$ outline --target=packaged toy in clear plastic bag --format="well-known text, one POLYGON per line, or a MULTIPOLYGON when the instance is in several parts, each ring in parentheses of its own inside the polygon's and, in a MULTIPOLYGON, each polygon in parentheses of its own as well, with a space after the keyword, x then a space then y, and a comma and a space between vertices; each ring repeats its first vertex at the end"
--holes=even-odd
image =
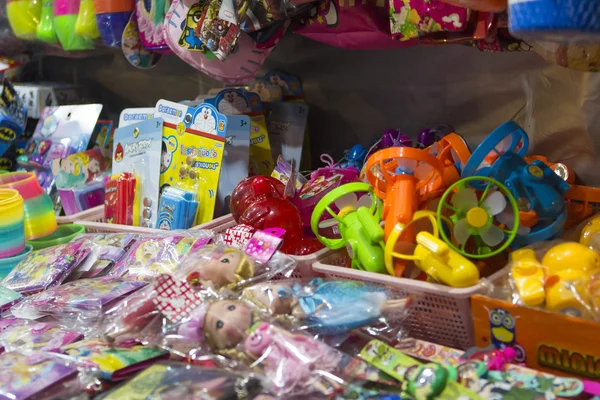
POLYGON ((11 309, 13 315, 21 318, 36 319, 43 317, 51 317, 71 327, 77 327, 83 330, 93 329, 101 322, 105 311, 115 302, 146 285, 146 282, 128 280, 117 277, 100 277, 98 278, 76 280, 31 296, 25 299, 11 309))
POLYGON ((160 274, 164 273, 169 274, 174 272, 182 261, 185 255, 193 249, 201 248, 212 240, 212 234, 204 231, 195 231, 195 237, 186 237, 181 234, 176 233, 168 235, 140 236, 125 257, 120 260, 108 274, 112 276, 125 276, 130 279, 151 280, 160 274))
POLYGON ((560 241, 538 242, 534 245, 512 252, 509 267, 509 282, 512 292, 510 296, 512 303, 535 307, 542 307, 548 311, 600 321, 600 254, 580 243, 560 241))
POLYGON ((91 247, 90 260, 80 266, 70 275, 69 279, 92 278, 105 275, 120 261, 124 258, 127 252, 136 241, 137 235, 131 234, 80 234, 72 242, 84 241, 84 246, 91 247))
POLYGON ((256 374, 241 373, 222 369, 205 368, 178 362, 158 362, 139 374, 129 381, 98 398, 104 400, 115 400, 139 396, 139 388, 143 387, 145 398, 178 399, 188 399, 233 400, 252 399, 263 390, 262 378, 256 374))
POLYGON ((149 341, 157 341, 160 346, 170 350, 172 354, 192 360, 200 355, 215 352, 247 365, 257 372, 264 374, 269 384, 268 388, 279 396, 304 396, 312 394, 323 395, 333 394, 345 379, 345 370, 352 358, 330 347, 323 342, 303 333, 295 333, 261 320, 258 312, 245 302, 235 299, 222 298, 203 300, 186 281, 177 282, 171 276, 161 276, 157 283, 157 291, 156 306, 163 316, 158 322, 162 331, 149 341))
POLYGON ((17 265, 2 282, 2 285, 21 294, 31 294, 58 285, 67 278, 72 271, 86 258, 90 250, 89 248, 82 248, 83 244, 81 242, 55 246, 40 250, 34 251, 17 265))
MULTIPOLYGON (((262 311, 274 316, 281 315, 290 317, 303 329, 308 329, 315 334, 333 335, 350 332, 351 330, 376 324, 385 326, 382 330, 389 331, 394 329, 389 323, 395 320, 394 326, 401 326, 400 321, 406 317, 406 309, 410 302, 410 298, 394 298, 394 293, 385 288, 355 281, 325 281, 320 278, 315 278, 306 285, 297 280, 287 280, 260 283, 244 289, 242 293, 242 298, 250 302, 262 311)), ((387 332, 394 334, 398 332, 387 332)))
POLYGON ((57 324, 45 322, 39 322, 16 318, 0 319, 0 352, 5 351, 16 351, 20 350, 52 352, 59 352, 61 347, 79 340, 83 339, 83 334, 72 330, 57 324))

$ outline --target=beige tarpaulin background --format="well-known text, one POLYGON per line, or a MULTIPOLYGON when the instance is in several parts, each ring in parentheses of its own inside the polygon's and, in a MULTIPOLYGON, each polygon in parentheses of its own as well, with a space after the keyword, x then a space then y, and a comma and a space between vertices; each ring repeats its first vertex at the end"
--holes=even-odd
MULTIPOLYGON (((596 155, 600 148, 600 74, 572 71, 547 62, 535 53, 483 53, 471 48, 459 46, 420 47, 380 51, 352 51, 334 48, 298 36, 288 35, 267 61, 266 69, 279 69, 302 78, 306 99, 310 106, 309 117, 312 159, 316 162, 320 153, 327 152, 339 159, 343 150, 357 143, 368 145, 387 128, 397 127, 413 137, 423 128, 443 123, 451 124, 474 146, 496 127, 508 119, 516 119, 530 135, 533 153, 546 155, 553 161, 562 161, 572 167, 587 184, 600 186, 600 161, 596 155)), ((175 56, 165 56, 153 70, 141 71, 129 66, 122 56, 116 54, 83 60, 52 59, 42 63, 43 78, 49 80, 75 81, 92 88, 91 97, 105 104, 105 108, 117 115, 123 107, 152 106, 161 98, 176 100, 190 99, 219 85, 182 62, 175 56)))

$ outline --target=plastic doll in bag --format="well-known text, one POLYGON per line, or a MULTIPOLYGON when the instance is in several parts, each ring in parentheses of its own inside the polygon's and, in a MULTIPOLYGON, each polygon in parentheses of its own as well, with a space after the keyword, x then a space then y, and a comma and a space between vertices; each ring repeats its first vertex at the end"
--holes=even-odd
POLYGON ((306 285, 290 282, 277 283, 273 282, 262 283, 246 288, 243 292, 243 296, 260 308, 274 315, 292 315, 303 322, 303 324, 315 332, 329 335, 347 332, 354 329, 377 323, 383 315, 402 312, 410 304, 410 298, 400 299, 390 299, 390 293, 383 288, 352 281, 324 281, 320 278, 315 278, 306 285))

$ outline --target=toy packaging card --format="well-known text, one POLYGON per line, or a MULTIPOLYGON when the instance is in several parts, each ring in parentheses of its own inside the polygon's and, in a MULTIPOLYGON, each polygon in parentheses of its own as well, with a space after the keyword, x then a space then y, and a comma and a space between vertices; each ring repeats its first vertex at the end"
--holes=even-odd
POLYGON ((258 94, 263 104, 266 102, 274 102, 283 100, 283 93, 281 87, 278 85, 271 84, 270 82, 265 79, 257 79, 245 88, 250 92, 253 92, 258 94))
POLYGON ((87 151, 73 154, 61 159, 52 160, 51 168, 65 214, 70 215, 80 212, 99 205, 103 204, 105 199, 105 189, 103 179, 108 172, 104 156, 98 148, 87 151))
POLYGON ((245 394, 244 398, 253 398, 262 391, 262 385, 259 379, 252 376, 237 374, 227 370, 212 368, 205 368, 184 363, 170 362, 161 362, 153 365, 128 382, 103 396, 102 400, 137 399, 172 398, 189 399, 211 399, 220 400, 240 398, 240 392, 245 394))
POLYGON ((47 83, 21 83, 14 85, 15 89, 22 99, 27 109, 29 118, 39 118, 44 108, 47 107, 63 105, 71 105, 80 103, 81 98, 78 92, 80 88, 76 85, 67 84, 47 83))
POLYGON ((66 365, 57 358, 40 353, 36 353, 29 355, 18 352, 7 352, 0 355, 0 399, 22 400, 31 399, 37 394, 48 391, 55 385, 75 376, 78 372, 76 368, 66 365))
POLYGON ((128 108, 123 110, 120 115, 119 124, 119 128, 138 122, 145 121, 154 118, 154 113, 155 109, 152 107, 145 107, 141 108, 128 108))
POLYGON ((86 234, 78 235, 72 242, 82 241, 84 245, 90 248, 91 252, 89 258, 93 259, 82 263, 73 271, 68 280, 72 281, 82 278, 92 278, 106 275, 111 269, 115 265, 124 257, 131 246, 135 243, 136 235, 132 234, 114 234, 86 234))
POLYGON ((147 367, 155 361, 169 357, 169 352, 156 349, 151 347, 136 345, 129 347, 117 347, 102 339, 87 339, 62 347, 61 351, 67 355, 71 356, 79 362, 95 367, 99 369, 104 379, 115 381, 124 380, 134 373, 147 367))
POLYGON ((251 124, 250 137, 250 163, 249 167, 251 174, 270 175, 274 167, 273 159, 268 131, 262 103, 259 96, 255 93, 248 92, 243 89, 223 89, 216 97, 206 100, 206 102, 214 105, 221 113, 229 115, 246 115, 250 117, 251 124))
POLYGON ((83 335, 79 332, 71 331, 50 323, 38 322, 15 318, 0 320, 0 344, 4 349, 4 351, 21 351, 25 350, 32 351, 57 352, 63 346, 77 341, 83 339, 83 335))
POLYGON ((13 268, 7 277, 2 281, 2 285, 21 294, 31 294, 59 284, 72 272, 75 267, 87 257, 90 249, 81 249, 82 243, 70 243, 65 245, 56 246, 34 251, 13 268))
POLYGON ((250 123, 250 117, 243 115, 231 115, 227 117, 228 123, 225 150, 223 158, 223 166, 220 176, 214 216, 219 217, 230 213, 230 200, 231 194, 239 182, 248 177, 249 173, 250 123))
POLYGON ((123 219, 119 218, 119 223, 131 221, 135 226, 156 227, 159 193, 160 168, 163 122, 163 118, 154 118, 116 129, 114 136, 113 167, 113 178, 106 185, 105 215, 116 215, 125 212, 130 216, 123 219), (122 193, 127 193, 127 199, 123 199, 122 193), (127 188, 119 191, 120 185, 127 188))
POLYGON ((22 135, 25 127, 27 116, 27 111, 21 99, 10 82, 5 79, 3 89, 0 95, 0 156, 2 156, 6 151, 15 141, 18 137, 22 135))
POLYGON ((92 135, 93 147, 95 149, 99 149, 104 159, 107 170, 110 170, 112 165, 112 157, 114 137, 114 132, 115 128, 112 120, 101 120, 97 122, 92 135))
POLYGON ((307 123, 308 113, 308 105, 302 102, 272 102, 264 104, 267 117, 267 125, 273 154, 281 154, 285 160, 294 160, 297 166, 301 165, 302 153, 307 123))
POLYGON ((283 95, 283 101, 304 101, 304 96, 301 83, 297 77, 293 76, 280 72, 276 71, 270 72, 265 75, 264 80, 268 82, 273 85, 279 86, 281 88, 283 95))
POLYGON ((285 161, 283 157, 280 154, 277 159, 277 163, 271 175, 274 178, 278 180, 283 183, 287 187, 289 180, 292 175, 292 172, 297 172, 293 174, 295 181, 295 186, 296 190, 300 190, 307 181, 307 179, 296 171, 292 163, 285 161))
MULTIPOLYGON (((156 115, 163 117, 165 121, 163 129, 163 150, 161 163, 161 188, 164 192, 165 188, 172 186, 192 194, 190 200, 198 202, 195 220, 195 225, 211 221, 214 217, 216 197, 219 187, 220 174, 222 169, 223 156, 228 125, 227 118, 221 114, 210 104, 202 104, 196 107, 189 107, 184 105, 163 100, 159 100, 156 107, 156 115)), ((166 229, 172 225, 176 215, 176 210, 169 211, 166 207, 160 210, 165 211, 161 215, 161 222, 159 226, 166 229)))

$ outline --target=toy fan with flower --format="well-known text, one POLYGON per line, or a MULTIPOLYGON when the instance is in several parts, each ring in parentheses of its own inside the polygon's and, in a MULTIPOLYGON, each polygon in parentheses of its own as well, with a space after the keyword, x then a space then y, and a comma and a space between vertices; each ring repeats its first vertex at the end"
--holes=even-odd
POLYGON ((373 194, 373 189, 370 185, 363 183, 349 183, 333 190, 326 195, 317 203, 311 218, 311 229, 321 243, 331 249, 336 250, 346 247, 352 260, 352 268, 374 272, 385 272, 384 261, 384 232, 380 225, 380 209, 378 200, 373 194), (321 230, 325 228, 325 225, 336 224, 341 238, 329 238, 322 235, 321 230), (333 219, 321 221, 321 217, 324 212, 329 213, 333 219), (340 211, 336 214, 330 207, 334 204, 340 211), (359 199, 356 193, 368 193, 359 199))
POLYGON ((452 184, 460 179, 460 174, 464 166, 472 155, 464 139, 459 134, 451 132, 447 134, 425 149, 437 158, 442 162, 444 169, 444 179, 447 184, 452 184))
MULTIPOLYGON (((462 173, 462 177, 479 176, 493 177, 503 184, 517 201, 519 218, 523 226, 514 241, 513 248, 519 248, 536 242, 550 239, 562 232, 566 219, 566 206, 564 196, 569 190, 571 186, 542 161, 536 159, 530 164, 525 161, 524 156, 529 147, 529 140, 527 135, 519 125, 511 121, 502 125, 489 135, 473 153, 471 157, 464 167, 462 173)), ((513 228, 513 210, 509 209, 498 216, 498 220, 504 223, 509 229, 513 228)), ((478 190, 484 190, 487 184, 485 180, 476 180, 471 182, 471 186, 478 190)))
POLYGON ((439 233, 450 248, 465 256, 473 258, 488 258, 499 254, 506 249, 516 237, 519 226, 519 218, 517 202, 508 189, 498 181, 487 177, 476 176, 462 179, 450 186, 441 199, 438 206, 437 217, 438 226, 442 226, 446 209, 450 212, 449 218, 453 225, 453 235, 456 239, 457 247, 450 239, 443 228, 439 233), (498 221, 498 216, 507 209, 512 212, 513 218, 511 225, 508 229, 498 221), (484 190, 479 194, 472 186, 486 182, 484 190))

